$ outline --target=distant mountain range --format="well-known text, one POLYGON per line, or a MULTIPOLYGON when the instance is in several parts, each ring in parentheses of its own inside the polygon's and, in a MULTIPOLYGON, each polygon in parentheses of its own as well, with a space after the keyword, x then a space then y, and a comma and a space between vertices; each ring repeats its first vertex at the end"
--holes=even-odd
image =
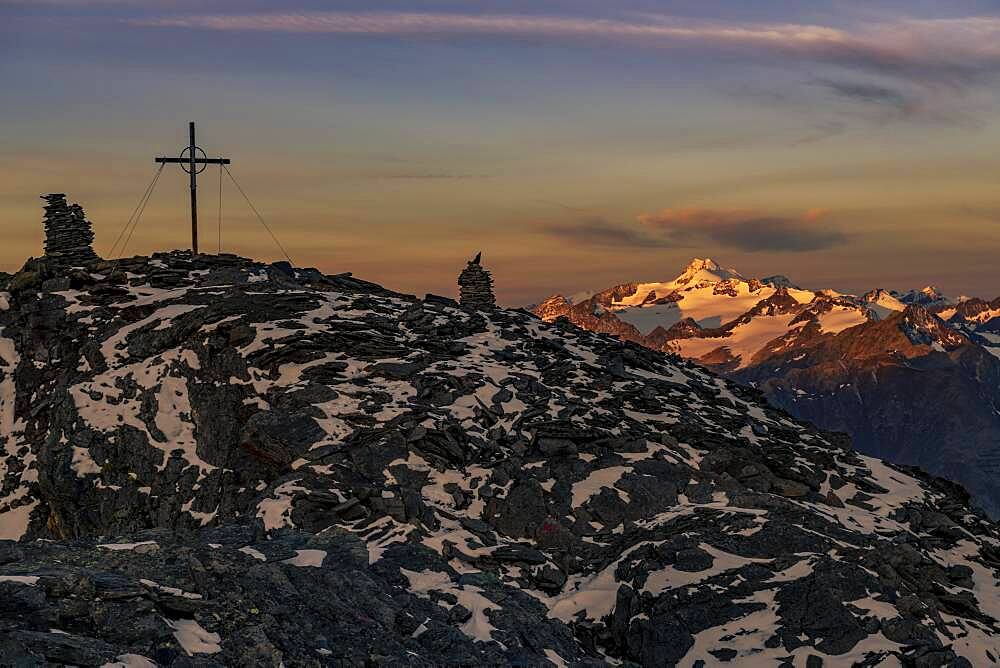
POLYGON ((750 279, 709 259, 695 259, 674 280, 654 283, 624 283, 596 293, 550 297, 532 310, 548 322, 563 317, 586 329, 611 334, 662 351, 678 353, 738 381, 760 388, 772 403, 823 428, 850 432, 860 450, 901 463, 919 465, 931 472, 964 483, 982 507, 995 516, 1000 515, 1000 299, 949 298, 932 286, 903 293, 878 288, 860 296, 801 288, 782 275, 750 279))

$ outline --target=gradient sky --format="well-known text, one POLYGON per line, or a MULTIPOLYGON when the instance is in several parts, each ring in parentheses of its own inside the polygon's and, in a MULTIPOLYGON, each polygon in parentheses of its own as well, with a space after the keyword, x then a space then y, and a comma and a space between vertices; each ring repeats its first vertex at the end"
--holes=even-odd
MULTIPOLYGON (((186 143, 186 121, 196 119, 203 148, 232 158, 237 176, 298 265, 355 274, 404 292, 450 294, 466 258, 482 249, 502 302, 515 305, 626 281, 673 278, 691 257, 710 256, 749 275, 785 274, 804 286, 857 291, 937 285, 952 294, 1000 296, 1000 88, 1000 12, 995 1, 890 1, 556 0, 363 2, 192 0, 0 0, 0 216, 6 231, 0 269, 12 271, 41 250, 41 192, 61 191, 84 206, 95 225, 98 252, 106 254, 153 173, 152 156, 178 152, 186 143)), ((127 254, 188 245, 185 179, 173 168, 165 172, 127 254)), ((231 186, 224 194, 223 249, 267 260, 281 256, 231 186)), ((209 170, 202 179, 203 249, 217 249, 218 172, 209 170)))

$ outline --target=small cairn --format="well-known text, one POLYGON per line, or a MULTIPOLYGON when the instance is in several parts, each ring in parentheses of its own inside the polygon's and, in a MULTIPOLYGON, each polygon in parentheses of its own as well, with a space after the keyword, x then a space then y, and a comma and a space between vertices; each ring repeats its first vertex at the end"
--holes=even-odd
POLYGON ((59 192, 40 196, 46 201, 45 210, 44 227, 46 236, 45 243, 45 255, 60 264, 68 266, 84 266, 99 259, 92 247, 94 236, 90 222, 86 218, 83 208, 77 204, 68 205, 65 194, 59 192))
POLYGON ((481 251, 469 262, 458 278, 458 283, 460 290, 460 303, 465 306, 477 309, 491 309, 496 307, 496 301, 493 292, 493 280, 490 272, 481 266, 481 251))

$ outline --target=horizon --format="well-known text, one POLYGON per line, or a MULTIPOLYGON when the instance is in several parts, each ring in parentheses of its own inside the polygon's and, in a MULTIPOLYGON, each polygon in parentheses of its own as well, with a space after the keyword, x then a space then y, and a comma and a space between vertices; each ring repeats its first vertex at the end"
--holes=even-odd
MULTIPOLYGON (((154 155, 171 155, 185 145, 187 120, 199 122, 199 143, 209 154, 232 157, 232 168, 297 265, 349 272, 401 292, 455 295, 455 279, 469 257, 482 250, 502 304, 521 305, 625 282, 670 280, 694 257, 712 257, 748 276, 785 275, 801 286, 860 294, 876 288, 904 291, 934 284, 946 294, 994 299, 1000 292, 1000 198, 994 185, 1000 164, 993 154, 1000 136, 995 83, 1000 70, 1000 13, 988 3, 831 3, 806 7, 784 0, 755 3, 630 0, 611 9, 594 2, 428 2, 415 12, 401 2, 290 2, 277 11, 264 2, 83 0, 0 0, 0 81, 10 93, 0 137, 0 213, 9 230, 0 268, 11 272, 42 249, 40 193, 57 191, 83 206, 97 233, 96 251, 106 252, 152 175, 154 155)), ((178 169, 166 171, 126 255, 188 247, 186 184, 178 169)), ((264 259, 281 258, 231 186, 225 194, 223 251, 264 259)), ((216 174, 209 169, 200 188, 204 252, 216 249, 216 174)))

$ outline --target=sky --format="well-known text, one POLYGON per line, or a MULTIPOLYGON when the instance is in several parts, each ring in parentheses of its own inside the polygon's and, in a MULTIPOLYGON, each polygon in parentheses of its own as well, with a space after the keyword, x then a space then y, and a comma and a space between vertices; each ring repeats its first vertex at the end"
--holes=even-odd
MULTIPOLYGON (((1000 87, 1000 9, 995 1, 587 0, 436 1, 0 0, 0 218, 6 232, 0 270, 13 271, 42 250, 41 193, 63 192, 84 207, 97 232, 96 251, 107 255, 154 174, 153 156, 177 154, 187 143, 187 121, 198 122, 199 144, 212 156, 230 157, 232 172, 296 265, 354 274, 406 293, 455 295, 455 279, 469 257, 482 250, 502 304, 520 305, 624 282, 672 279, 692 257, 710 257, 749 276, 787 275, 801 286, 855 292, 936 285, 951 295, 1000 296, 1000 87)), ((175 165, 164 170, 126 249, 128 255, 189 246, 187 179, 175 165)), ((227 176, 222 186, 221 249, 269 261, 283 257, 227 176)), ((213 166, 200 177, 201 250, 220 249, 219 172, 213 166)))

